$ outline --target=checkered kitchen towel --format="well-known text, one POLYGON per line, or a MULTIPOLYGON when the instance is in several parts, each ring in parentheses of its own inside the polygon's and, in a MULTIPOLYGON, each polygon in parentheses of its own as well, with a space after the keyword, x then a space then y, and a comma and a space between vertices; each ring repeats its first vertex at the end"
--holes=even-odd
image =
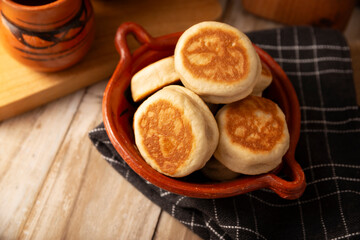
POLYGON ((283 68, 291 80, 296 90, 301 107, 301 134, 295 157, 305 171, 307 187, 302 197, 296 200, 284 200, 270 190, 260 190, 234 197, 223 199, 196 199, 177 195, 163 190, 145 181, 130 169, 117 153, 110 143, 102 124, 90 132, 90 138, 103 156, 113 167, 147 197, 186 226, 204 239, 360 239, 360 110, 356 104, 349 48, 343 36, 338 31, 303 27, 296 27, 254 32, 248 34, 252 41, 271 55, 283 68))

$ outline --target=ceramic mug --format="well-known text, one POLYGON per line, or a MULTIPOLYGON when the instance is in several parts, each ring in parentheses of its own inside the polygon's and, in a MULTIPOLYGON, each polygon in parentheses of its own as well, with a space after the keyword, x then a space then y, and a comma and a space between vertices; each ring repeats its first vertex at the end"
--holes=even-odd
POLYGON ((62 70, 71 66, 81 60, 88 51, 94 38, 94 15, 92 6, 89 0, 2 0, 1 9, 1 40, 3 45, 10 55, 23 64, 39 71, 52 72, 62 70))
POLYGON ((242 5, 245 10, 253 14, 273 21, 290 25, 310 25, 320 27, 329 27, 343 31, 345 30, 354 8, 356 4, 356 0, 347 0, 345 1, 337 0, 274 0, 270 1, 266 0, 242 0, 242 5))

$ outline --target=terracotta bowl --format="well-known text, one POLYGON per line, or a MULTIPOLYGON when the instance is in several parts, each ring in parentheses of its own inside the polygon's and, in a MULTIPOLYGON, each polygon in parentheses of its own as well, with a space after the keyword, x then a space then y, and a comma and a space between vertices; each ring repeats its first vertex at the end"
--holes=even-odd
POLYGON ((263 188, 271 189, 282 198, 293 199, 300 197, 305 189, 305 177, 300 165, 296 162, 294 155, 300 132, 300 110, 298 100, 294 88, 285 73, 275 61, 266 53, 255 45, 255 48, 261 59, 271 69, 273 76, 273 82, 266 91, 266 97, 276 102, 285 113, 290 134, 290 147, 283 159, 282 165, 272 172, 255 176, 248 176, 244 175, 234 180, 226 182, 212 182, 196 172, 185 178, 172 178, 161 174, 149 166, 140 155, 135 145, 132 124, 133 115, 138 105, 132 101, 129 85, 132 75, 149 64, 174 53, 174 48, 181 33, 175 33, 156 38, 151 37, 142 27, 134 23, 128 22, 123 24, 118 28, 115 39, 115 44, 121 58, 105 90, 103 101, 103 119, 106 130, 112 144, 129 166, 139 175, 151 183, 161 188, 177 194, 198 198, 221 198, 233 196, 263 188), (126 38, 128 34, 133 34, 141 45, 131 54, 127 45, 126 38))

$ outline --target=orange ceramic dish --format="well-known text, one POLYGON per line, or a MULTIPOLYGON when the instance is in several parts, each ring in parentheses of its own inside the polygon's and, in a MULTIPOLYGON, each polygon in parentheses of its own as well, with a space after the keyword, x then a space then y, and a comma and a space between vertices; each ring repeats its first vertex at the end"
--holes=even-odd
POLYGON ((137 105, 132 101, 129 86, 132 75, 144 67, 162 58, 172 55, 177 41, 182 33, 175 33, 156 38, 151 37, 143 28, 136 24, 129 22, 121 25, 118 29, 115 39, 115 44, 121 58, 105 90, 103 101, 103 119, 106 130, 112 144, 128 165, 140 176, 155 185, 161 188, 177 194, 198 198, 220 198, 233 196, 263 188, 271 189, 283 198, 292 199, 300 198, 306 187, 304 172, 294 158, 296 146, 299 138, 300 130, 300 106, 294 88, 285 73, 280 67, 266 52, 255 46, 257 52, 263 62, 269 66, 273 75, 273 81, 267 90, 266 97, 277 103, 285 114, 290 134, 290 147, 283 159, 282 165, 272 172, 255 176, 247 176, 243 175, 237 179, 226 182, 202 182, 188 177, 176 179, 161 174, 149 166, 142 158, 135 145, 132 124, 132 119, 137 105), (142 44, 132 55, 129 51, 126 40, 127 34, 134 34, 137 40, 142 44), (285 172, 290 180, 285 180, 276 174, 280 170, 285 172))

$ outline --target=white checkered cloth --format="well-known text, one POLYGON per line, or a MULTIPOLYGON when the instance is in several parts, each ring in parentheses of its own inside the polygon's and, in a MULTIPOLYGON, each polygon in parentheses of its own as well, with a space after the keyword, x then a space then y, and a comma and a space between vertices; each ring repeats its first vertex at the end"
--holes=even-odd
POLYGON ((162 190, 146 181, 133 172, 117 153, 107 137, 103 123, 89 133, 91 139, 96 147, 104 157, 114 168, 147 197, 190 229, 204 239, 360 239, 360 111, 356 101, 349 48, 341 33, 333 30, 304 27, 278 29, 248 33, 251 40, 268 53, 280 64, 291 80, 296 90, 301 107, 301 134, 295 157, 305 171, 307 187, 302 197, 296 200, 284 200, 270 190, 260 190, 234 197, 222 199, 196 199, 178 195, 162 190))

